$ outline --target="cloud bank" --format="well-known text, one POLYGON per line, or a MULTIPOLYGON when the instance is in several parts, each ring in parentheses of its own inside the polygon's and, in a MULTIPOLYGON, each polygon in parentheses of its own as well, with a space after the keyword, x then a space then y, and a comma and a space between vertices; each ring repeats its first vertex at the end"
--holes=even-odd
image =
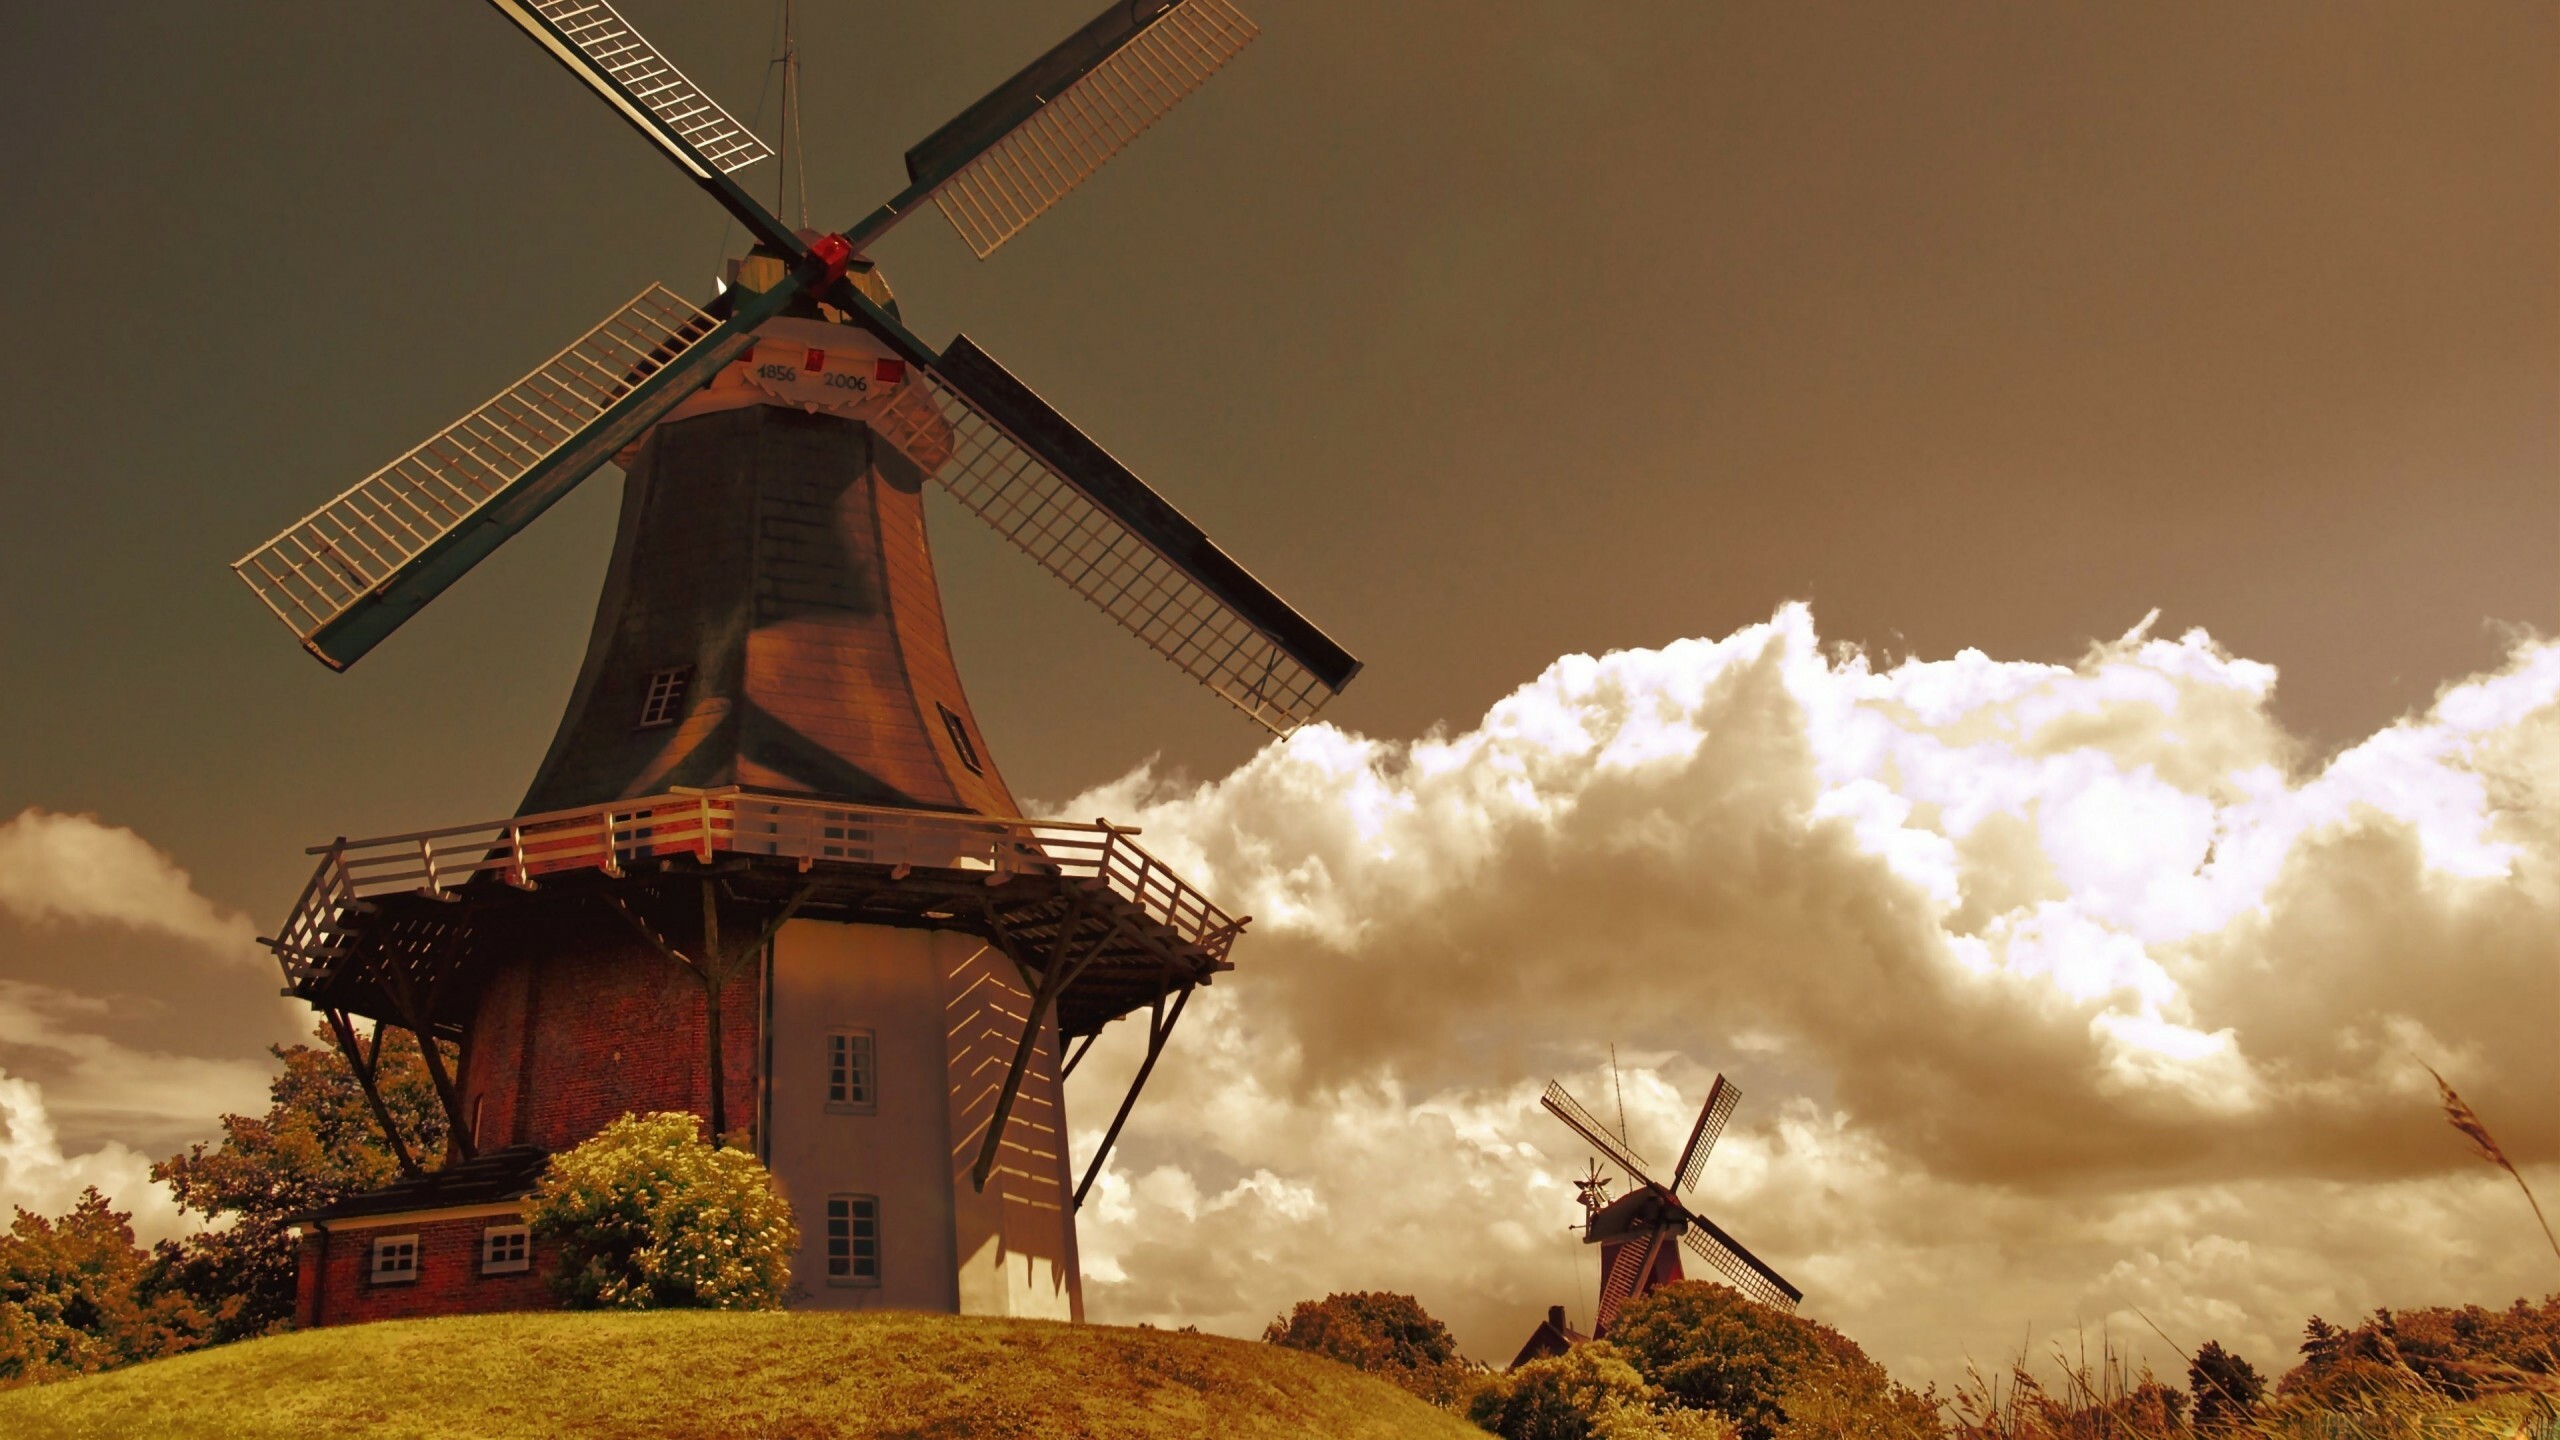
POLYGON ((0 912, 29 923, 105 923, 186 940, 230 959, 258 960, 253 924, 247 917, 220 909, 196 891, 186 871, 130 829, 108 825, 91 816, 58 814, 30 807, 0 827, 0 912))
MULTIPOLYGON (((1292 1300, 1343 1287, 1415 1291, 1481 1357, 1503 1360, 1549 1302, 1588 1314, 1596 1269, 1569 1229, 1584 1148, 1534 1104, 1551 1072, 1601 1110, 1615 1104, 1606 1048, 1618 1045, 1636 1147, 1667 1159, 1717 1070, 1746 1096, 1698 1191, 1704 1208, 1808 1290, 1806 1306, 1909 1375, 1944 1377, 2075 1325, 2157 1347, 2136 1308, 2189 1348, 2210 1335, 2280 1367, 2309 1312, 2541 1294, 2560 1274, 2518 1198, 2444 1127, 2420 1059, 2451 1076, 2548 1193, 2560 1176, 2560 645, 2522 643, 2502 670, 2447 689, 2428 710, 2321 760, 2272 718, 2273 668, 2143 625, 2069 666, 1997 661, 1977 652, 1886 667, 1821 642, 1807 608, 1722 638, 1559 661, 1462 732, 1397 744, 1316 725, 1196 787, 1141 771, 1059 808, 1143 825, 1148 846, 1253 924, 1234 973, 1196 1004, 1080 1224, 1095 1315, 1249 1333, 1292 1300)), ((1134 1061, 1124 1038, 1079 1073, 1078 1120, 1111 1104, 1134 1061)))

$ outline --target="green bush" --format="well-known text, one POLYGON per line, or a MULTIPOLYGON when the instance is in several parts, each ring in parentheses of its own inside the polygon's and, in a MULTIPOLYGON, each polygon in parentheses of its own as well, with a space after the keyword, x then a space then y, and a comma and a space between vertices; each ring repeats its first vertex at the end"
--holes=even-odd
POLYGON ((1754 1302, 1720 1283, 1684 1281, 1655 1289, 1619 1310, 1608 1339, 1645 1379, 1677 1404, 1730 1419, 1742 1440, 1814 1440, 1835 1434, 1886 1437, 1926 1437, 1940 1433, 1935 1397, 1911 1392, 1892 1381, 1854 1342, 1830 1327, 1754 1302))
POLYGON ((1266 1342, 1318 1354, 1380 1377, 1432 1403, 1447 1406, 1459 1399, 1472 1373, 1443 1323, 1428 1314, 1414 1297, 1390 1292, 1331 1293, 1321 1301, 1299 1301, 1288 1314, 1273 1319, 1262 1336, 1266 1342))
POLYGON ((799 1237, 789 1208, 751 1153, 704 1143, 698 1118, 687 1112, 623 1116, 586 1142, 555 1157, 527 1205, 527 1224, 556 1260, 552 1287, 570 1308, 643 1309, 668 1308, 771 1309, 779 1307, 790 1284, 789 1262, 799 1237))
POLYGON ((1607 1342, 1590 1342, 1487 1378, 1468 1400, 1467 1415, 1476 1425, 1508 1440, 1733 1440, 1733 1429, 1719 1418, 1673 1405, 1607 1342))

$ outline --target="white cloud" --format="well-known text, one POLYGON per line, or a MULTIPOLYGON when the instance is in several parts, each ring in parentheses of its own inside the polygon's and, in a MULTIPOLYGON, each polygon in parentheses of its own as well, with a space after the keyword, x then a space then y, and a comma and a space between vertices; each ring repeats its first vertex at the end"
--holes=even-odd
POLYGON ((150 1178, 151 1159, 111 1140, 81 1155, 63 1153, 39 1086, 0 1070, 0 1203, 51 1217, 67 1211, 85 1188, 94 1187, 111 1198, 118 1209, 130 1211, 137 1238, 144 1244, 189 1233, 198 1227, 180 1212, 170 1191, 150 1178))
MULTIPOLYGON (((1250 1332, 1291 1301, 1340 1287, 1411 1290, 1495 1360, 1569 1287, 1587 1314, 1592 1267, 1568 1231, 1583 1150, 1534 1105, 1550 1069, 1594 1101, 1611 1041, 1628 1057, 1627 1110, 1639 1147, 1667 1158, 1716 1068, 1749 1092, 1704 1185, 1710 1211, 1808 1288, 1807 1306, 1922 1377, 2012 1353, 2025 1326, 2115 1325, 2136 1305, 2190 1344, 2210 1333, 2280 1368, 2307 1313, 2450 1300, 2499 1301, 2550 1286, 2550 1256, 2511 1190, 2504 1204, 2438 1117, 2414 1060, 2440 1060, 2538 1179, 2558 1190, 2560 1046, 2560 645, 2524 644, 2504 669, 2449 689, 2434 706, 2319 764, 2272 717, 2273 669, 2226 653, 2201 631, 2162 640, 2144 624, 2069 667, 1996 661, 1977 652, 1885 669, 1821 645, 1808 610, 1793 607, 1730 637, 1559 661, 1463 732, 1398 744, 1313 726, 1204 786, 1170 786, 1143 770, 1060 809, 1144 825, 1148 846, 1253 924, 1233 974, 1194 1007, 1082 1223, 1095 1314, 1250 1332)), ((1079 1071, 1079 1114, 1129 1073, 1136 1048, 1118 1036, 1079 1071)))
POLYGON ((106 923, 171 936, 200 945, 227 958, 255 961, 259 956, 252 923, 239 913, 222 910, 194 890, 190 877, 167 856, 129 829, 108 825, 91 816, 58 814, 30 807, 0 827, 0 910, 28 922, 106 923))

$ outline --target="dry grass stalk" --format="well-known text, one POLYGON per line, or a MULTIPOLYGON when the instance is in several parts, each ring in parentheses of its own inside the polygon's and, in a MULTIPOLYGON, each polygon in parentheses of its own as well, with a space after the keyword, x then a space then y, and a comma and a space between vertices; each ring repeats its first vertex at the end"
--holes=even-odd
POLYGON ((2481 1158, 2503 1169, 2518 1184, 2556 1257, 2560 1259, 2560 1237, 2556 1237, 2525 1180, 2482 1121, 2440 1073, 2420 1062, 2437 1084, 2448 1123, 2462 1134, 2481 1158))

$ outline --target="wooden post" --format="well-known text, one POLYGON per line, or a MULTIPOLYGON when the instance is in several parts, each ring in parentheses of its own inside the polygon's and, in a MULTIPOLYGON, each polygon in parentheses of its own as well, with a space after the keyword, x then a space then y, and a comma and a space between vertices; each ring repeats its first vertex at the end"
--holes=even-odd
POLYGON ((342 1055, 346 1058, 400 1168, 407 1178, 418 1178, 423 1172, 408 1148, 378 1089, 378 1073, 381 1039, 381 1022, 376 1022, 374 1051, 369 1061, 361 1052, 348 1017, 343 1010, 332 1008, 323 1012, 342 1055))
POLYGON ((1147 1053, 1072 1198, 1071 1208, 1079 1211, 1087 1193, 1097 1178, 1154 1065, 1161 1054, 1194 986, 1186 983, 1178 993, 1170 1015, 1163 1014, 1163 994, 1159 992, 1151 1009, 1149 1040, 1147 1053))
POLYGON ((988 1124, 986 1137, 971 1175, 976 1191, 983 1192, 999 1152, 1002 1136, 1046 1014, 1062 990, 1116 938, 1126 926, 1125 920, 1114 920, 1079 958, 1069 965, 1064 956, 1073 936, 1070 928, 1061 931, 1026 1018, 1024 1031, 988 1124))

